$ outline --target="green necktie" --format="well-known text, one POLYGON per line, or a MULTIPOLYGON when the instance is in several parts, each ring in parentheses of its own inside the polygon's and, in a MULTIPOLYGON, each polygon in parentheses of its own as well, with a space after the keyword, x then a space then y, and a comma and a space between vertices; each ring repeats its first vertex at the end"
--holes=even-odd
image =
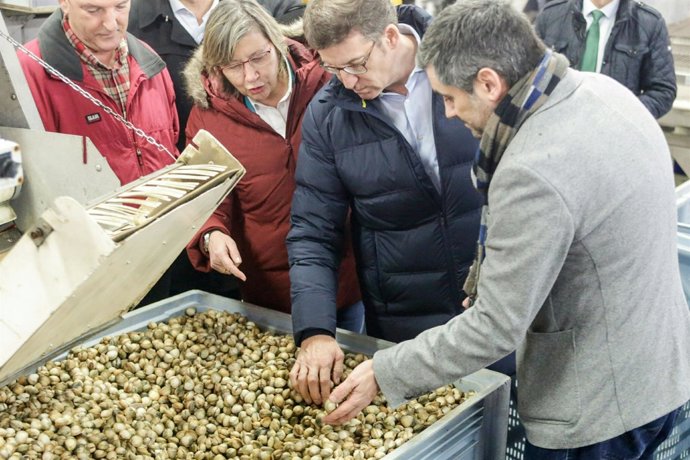
POLYGON ((587 32, 586 38, 585 49, 582 59, 580 70, 593 72, 596 71, 600 33, 599 21, 605 14, 599 10, 593 10, 591 13, 593 20, 587 32))

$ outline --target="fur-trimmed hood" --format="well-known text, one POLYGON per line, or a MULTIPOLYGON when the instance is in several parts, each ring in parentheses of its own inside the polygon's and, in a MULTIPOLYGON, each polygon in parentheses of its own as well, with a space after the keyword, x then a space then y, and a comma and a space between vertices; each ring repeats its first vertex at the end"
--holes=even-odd
MULTIPOLYGON (((209 108, 209 96, 206 91, 206 81, 208 78, 202 58, 203 48, 203 43, 197 49, 189 60, 183 71, 184 80, 187 93, 195 105, 205 109, 209 108)), ((219 88, 221 85, 217 85, 219 88)))

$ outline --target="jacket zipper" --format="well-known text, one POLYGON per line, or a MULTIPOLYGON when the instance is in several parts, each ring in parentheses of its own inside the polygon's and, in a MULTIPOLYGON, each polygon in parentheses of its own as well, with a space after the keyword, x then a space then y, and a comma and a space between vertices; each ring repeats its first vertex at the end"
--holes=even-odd
MULTIPOLYGON (((448 229, 448 218, 447 213, 445 189, 440 162, 439 163, 439 183, 441 189, 439 193, 440 199, 440 211, 441 229, 444 239, 445 245, 450 249, 447 251, 448 257, 447 262, 452 275, 452 279, 456 281, 452 285, 455 289, 455 297, 460 299, 462 288, 464 281, 458 278, 458 270, 460 264, 452 250, 451 240, 448 229)), ((438 100, 432 92, 432 118, 434 115, 435 104, 438 104, 438 100)), ((432 128, 435 141, 437 138, 437 127, 436 123, 432 123, 432 128)), ((437 151, 437 162, 438 160, 438 149, 437 151)))
MULTIPOLYGON (((458 267, 460 266, 457 262, 452 252, 452 245, 448 233, 448 224, 445 199, 443 192, 443 184, 439 165, 439 176, 441 188, 440 192, 437 191, 438 199, 430 192, 420 185, 421 188, 439 208, 439 218, 445 246, 449 249, 447 252, 447 259, 448 269, 455 283, 451 286, 455 289, 455 297, 459 299, 462 291, 462 280, 457 278, 458 267)), ((347 101, 340 104, 336 97, 334 103, 343 109, 353 111, 367 113, 380 120, 398 133, 408 147, 408 152, 411 151, 416 155, 412 147, 399 130, 394 126, 384 117, 380 115, 379 111, 375 109, 365 108, 347 101)), ((406 158, 408 162, 408 166, 412 169, 411 161, 408 154, 406 158)), ((434 140, 436 138, 436 124, 433 123, 434 140)), ((418 177, 414 174, 415 178, 419 181, 418 177)), ((432 182, 432 187, 435 189, 432 182)))
POLYGON ((139 147, 136 148, 137 159, 140 167, 143 168, 143 166, 144 166, 142 153, 139 147))

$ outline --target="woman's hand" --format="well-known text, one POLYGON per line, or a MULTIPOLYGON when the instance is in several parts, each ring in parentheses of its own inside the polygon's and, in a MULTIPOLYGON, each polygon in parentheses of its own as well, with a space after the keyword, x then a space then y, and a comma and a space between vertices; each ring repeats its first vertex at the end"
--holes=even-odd
POLYGON ((211 232, 209 237, 208 252, 211 268, 223 274, 230 274, 245 282, 247 276, 239 269, 239 265, 243 262, 235 242, 230 236, 220 231, 216 230, 211 232))

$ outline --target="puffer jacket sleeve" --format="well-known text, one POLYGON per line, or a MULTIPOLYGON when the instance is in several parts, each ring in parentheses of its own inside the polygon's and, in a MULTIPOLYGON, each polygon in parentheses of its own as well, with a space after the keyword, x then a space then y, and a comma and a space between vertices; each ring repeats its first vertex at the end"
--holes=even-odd
MULTIPOLYGON (((206 233, 213 230, 218 230, 230 235, 230 218, 232 211, 233 194, 231 193, 222 202, 187 245, 187 253, 192 266, 197 270, 204 272, 211 272, 210 260, 207 255, 202 250, 202 236, 206 233)), ((204 128, 202 111, 197 107, 193 107, 189 117, 186 129, 186 137, 189 144, 200 128, 204 128)))
POLYGON ((650 31, 650 52, 643 62, 640 77, 640 89, 642 93, 639 98, 656 119, 660 118, 671 110, 677 91, 676 76, 668 31, 663 18, 655 17, 655 25, 650 31))
POLYGON ((315 107, 320 103, 315 99, 305 114, 302 127, 302 138, 296 170, 296 190, 293 197, 291 213, 291 228, 286 239, 290 266, 293 331, 297 343, 303 330, 315 328, 327 330, 335 334, 336 322, 337 273, 341 258, 345 226, 349 204, 348 196, 338 176, 333 152, 327 150, 330 144, 321 131, 328 132, 328 123, 323 116, 315 116, 315 107))

